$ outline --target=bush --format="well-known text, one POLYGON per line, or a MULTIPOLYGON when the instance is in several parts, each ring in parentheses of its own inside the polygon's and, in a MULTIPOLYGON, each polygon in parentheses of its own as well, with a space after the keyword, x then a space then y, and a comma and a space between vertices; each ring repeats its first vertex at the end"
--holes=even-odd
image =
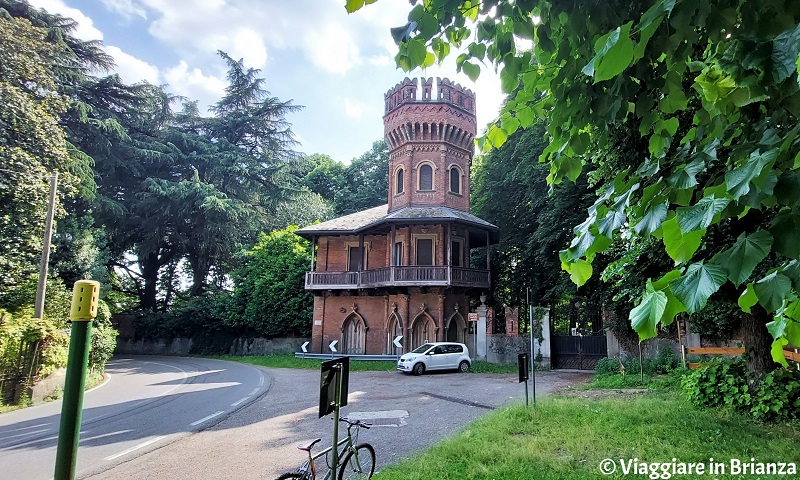
POLYGON ((744 360, 740 359, 730 361, 718 359, 710 362, 684 376, 681 383, 684 393, 690 402, 697 406, 715 408, 728 408, 764 421, 772 421, 800 419, 800 372, 781 368, 767 374, 757 387, 753 388, 747 383, 747 372, 744 360))
POLYGON ((620 365, 619 361, 615 358, 602 358, 597 362, 595 369, 595 373, 598 375, 611 375, 620 373, 620 365))

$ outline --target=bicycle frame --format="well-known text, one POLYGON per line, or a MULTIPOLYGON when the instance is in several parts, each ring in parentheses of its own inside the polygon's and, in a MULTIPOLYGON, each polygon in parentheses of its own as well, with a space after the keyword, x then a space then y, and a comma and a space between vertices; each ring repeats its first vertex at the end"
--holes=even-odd
MULTIPOLYGON (((369 428, 368 425, 361 423, 351 423, 347 421, 348 425, 347 430, 347 435, 337 443, 337 448, 343 446, 339 452, 338 458, 339 463, 348 451, 352 451, 358 462, 358 454, 357 450, 354 446, 353 437, 351 431, 354 426, 358 429, 362 427, 369 428)), ((331 452, 334 447, 330 446, 318 452, 312 454, 311 446, 307 451, 309 458, 297 471, 305 476, 310 472, 310 479, 316 479, 317 470, 315 461, 331 452)), ((331 468, 325 475, 324 480, 332 480, 333 469, 331 468)))

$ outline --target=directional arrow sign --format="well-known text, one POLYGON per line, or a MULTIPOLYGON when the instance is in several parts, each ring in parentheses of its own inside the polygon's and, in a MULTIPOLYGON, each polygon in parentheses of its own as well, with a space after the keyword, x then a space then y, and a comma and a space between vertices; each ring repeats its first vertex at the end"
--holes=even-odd
POLYGON ((400 341, 403 337, 402 335, 398 335, 393 341, 393 344, 398 348, 402 348, 402 343, 401 345, 400 341))
POLYGON ((301 346, 301 348, 303 353, 307 353, 307 346, 308 346, 310 342, 306 341, 301 346))
POLYGON ((332 352, 336 353, 337 352, 336 345, 338 344, 338 340, 334 340, 329 344, 329 348, 332 352))

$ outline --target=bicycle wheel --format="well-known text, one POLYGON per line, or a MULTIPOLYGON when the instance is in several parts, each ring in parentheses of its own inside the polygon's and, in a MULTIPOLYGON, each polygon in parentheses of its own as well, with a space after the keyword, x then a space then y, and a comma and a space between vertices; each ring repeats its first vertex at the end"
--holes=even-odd
POLYGON ((276 479, 277 480, 282 480, 299 479, 303 479, 308 478, 303 475, 299 473, 293 472, 289 472, 283 474, 276 479))
POLYGON ((374 473, 375 467, 375 450, 370 444, 364 443, 355 447, 355 451, 349 451, 344 457, 340 465, 338 480, 346 480, 367 479, 371 478, 374 473))

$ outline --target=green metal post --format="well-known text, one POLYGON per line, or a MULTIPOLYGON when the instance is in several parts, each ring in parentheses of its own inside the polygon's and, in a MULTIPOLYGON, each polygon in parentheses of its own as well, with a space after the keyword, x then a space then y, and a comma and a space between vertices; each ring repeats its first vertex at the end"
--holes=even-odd
POLYGON ((333 366, 337 371, 336 385, 335 389, 334 412, 333 443, 332 454, 332 471, 331 478, 336 479, 337 470, 339 458, 338 457, 338 441, 339 419, 341 403, 343 372, 341 363, 333 366))
POLYGON ((77 457, 77 452, 80 436, 83 396, 91 342, 91 321, 72 321, 69 352, 62 407, 54 477, 54 480, 74 480, 77 457))
POLYGON ((62 406, 54 476, 54 480, 73 480, 75 476, 78 444, 80 439, 80 429, 85 382, 91 344, 91 321, 96 317, 100 283, 89 280, 79 280, 74 284, 70 315, 72 322, 67 368, 62 406))

